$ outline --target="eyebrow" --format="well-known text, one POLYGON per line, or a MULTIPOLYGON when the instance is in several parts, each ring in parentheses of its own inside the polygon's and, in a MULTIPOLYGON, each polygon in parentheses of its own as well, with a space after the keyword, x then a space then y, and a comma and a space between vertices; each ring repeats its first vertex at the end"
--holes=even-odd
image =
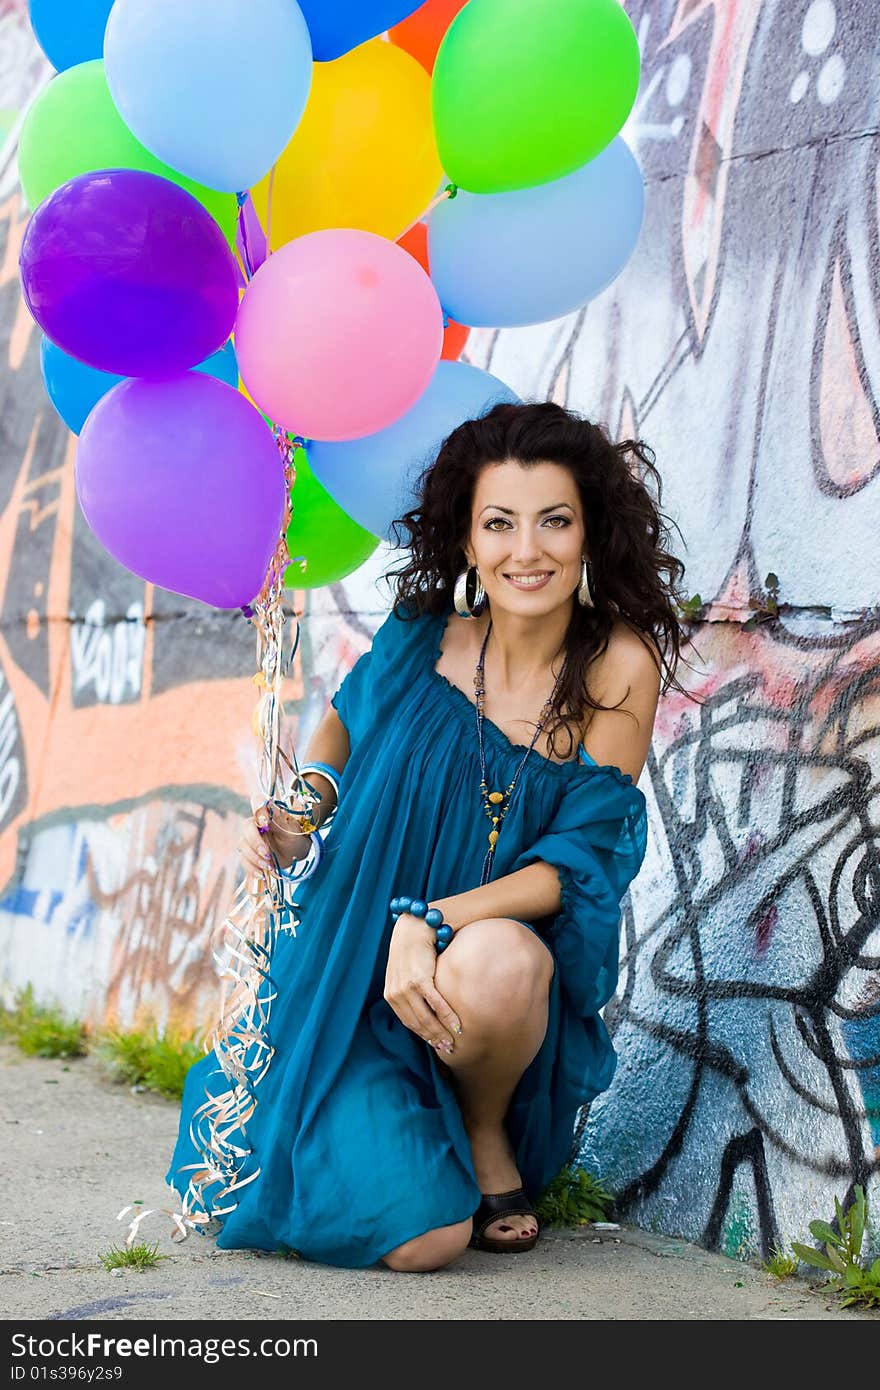
MULTIPOLYGON (((567 507, 572 510, 571 504, 565 502, 561 502, 551 506, 540 509, 537 515, 541 515, 567 507)), ((484 510, 492 508, 510 515, 515 515, 515 510, 494 504, 488 504, 481 509, 480 516, 484 510)))

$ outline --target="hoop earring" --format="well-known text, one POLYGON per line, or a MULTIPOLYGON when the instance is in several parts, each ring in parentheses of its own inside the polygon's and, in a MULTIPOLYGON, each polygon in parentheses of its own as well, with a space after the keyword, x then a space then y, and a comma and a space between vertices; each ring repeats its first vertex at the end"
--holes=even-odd
POLYGON ((456 578, 454 589, 454 606, 457 613, 461 616, 467 618, 477 618, 484 610, 489 602, 476 565, 466 567, 456 578), (468 598, 468 586, 473 577, 475 593, 471 602, 468 598))
POLYGON ((592 569, 589 561, 582 557, 581 577, 577 592, 579 601, 582 606, 594 606, 594 598, 595 594, 592 581, 592 569))

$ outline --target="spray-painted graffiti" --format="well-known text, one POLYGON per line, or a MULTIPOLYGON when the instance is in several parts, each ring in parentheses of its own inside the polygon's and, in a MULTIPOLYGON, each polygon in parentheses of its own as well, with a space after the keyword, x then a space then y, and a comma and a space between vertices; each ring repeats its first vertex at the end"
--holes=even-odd
MULTIPOLYGON (((806 1224, 863 1181, 880 1210, 880 866, 878 852, 880 565, 877 556, 880 364, 878 209, 880 51, 871 0, 630 0, 645 62, 640 95, 626 132, 646 173, 646 227, 636 254, 617 284, 583 312, 533 329, 472 332, 465 358, 496 373, 527 398, 553 397, 653 445, 664 481, 662 504, 686 538, 687 587, 705 601, 685 676, 700 705, 672 696, 662 701, 643 785, 652 815, 648 857, 623 907, 621 988, 605 1012, 620 1057, 613 1085, 580 1119, 574 1150, 617 1192, 626 1217, 741 1256, 767 1251, 773 1240, 806 1237, 806 1224), (779 615, 745 628, 771 571, 779 576, 779 615)), ((53 415, 39 383, 37 335, 19 301, 16 264, 25 213, 9 178, 0 195, 0 320, 3 402, 0 510, 0 939, 8 985, 26 981, 90 1015, 207 1021, 217 993, 209 946, 234 886, 236 825, 250 789, 253 638, 245 622, 147 586, 114 563, 94 541, 75 503, 72 442, 53 415)), ((390 559, 383 546, 351 580, 293 597, 305 620, 287 704, 301 745, 388 606, 378 580, 390 559)), ((18 44, 17 71, 30 73, 18 104, 46 78, 22 30, 24 4, 0 4, 0 81, 18 44)))

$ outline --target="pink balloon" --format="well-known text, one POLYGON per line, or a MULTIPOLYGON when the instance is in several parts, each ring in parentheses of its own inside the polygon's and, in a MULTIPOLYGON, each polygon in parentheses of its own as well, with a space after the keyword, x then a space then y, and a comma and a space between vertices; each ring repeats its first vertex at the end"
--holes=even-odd
POLYGON ((427 388, 440 358, 443 342, 443 313, 432 281, 415 259, 393 242, 365 230, 335 228, 308 233, 283 246, 260 267, 243 295, 236 322, 235 347, 241 376, 253 399, 274 422, 311 440, 347 441, 380 431, 404 415, 427 388))
POLYGON ((127 379, 113 387, 92 409, 80 434, 75 463, 75 489, 87 523, 106 549, 131 572, 166 589, 223 609, 245 606, 259 593, 283 525, 286 495, 283 465, 271 431, 242 394, 227 383, 193 372, 163 380, 127 379))

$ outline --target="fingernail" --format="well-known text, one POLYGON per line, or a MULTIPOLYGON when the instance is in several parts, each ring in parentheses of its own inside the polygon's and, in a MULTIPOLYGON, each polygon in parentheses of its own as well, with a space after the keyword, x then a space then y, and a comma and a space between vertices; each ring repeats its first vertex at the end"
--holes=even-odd
POLYGON ((462 1033, 462 1028, 460 1024, 455 1027, 454 1031, 459 1037, 462 1033))

